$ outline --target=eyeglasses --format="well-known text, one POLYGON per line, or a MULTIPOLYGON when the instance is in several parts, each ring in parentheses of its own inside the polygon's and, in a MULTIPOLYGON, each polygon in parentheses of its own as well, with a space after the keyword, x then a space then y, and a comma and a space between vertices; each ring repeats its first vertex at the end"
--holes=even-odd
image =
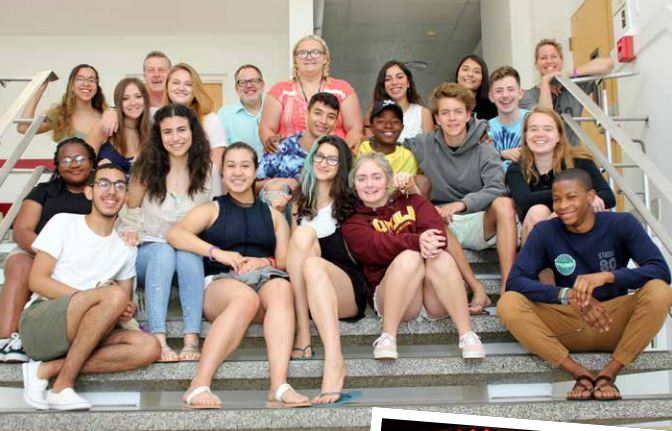
POLYGON ((101 190, 105 191, 109 190, 111 186, 114 186, 115 191, 120 192, 124 192, 127 190, 128 186, 126 182, 121 180, 113 182, 106 178, 101 178, 94 181, 94 184, 98 186, 101 190))
POLYGON ((320 59, 325 53, 323 50, 315 49, 312 50, 301 50, 297 51, 296 55, 299 59, 303 59, 304 60, 310 58, 320 59))
POLYGON ((68 167, 72 166, 73 164, 80 165, 90 160, 87 156, 82 155, 78 155, 74 157, 72 157, 68 156, 64 157, 58 161, 58 164, 68 167))
POLYGON ((338 165, 338 157, 334 156, 326 156, 318 153, 314 155, 313 160, 315 164, 320 164, 325 161, 326 161, 327 165, 334 167, 338 165))
POLYGON ((236 84, 241 87, 244 87, 248 85, 257 85, 264 81, 260 78, 254 78, 250 79, 242 79, 236 80, 236 84))
POLYGON ((97 78, 93 77, 76 76, 73 81, 78 84, 84 84, 82 83, 91 84, 97 84, 97 78))

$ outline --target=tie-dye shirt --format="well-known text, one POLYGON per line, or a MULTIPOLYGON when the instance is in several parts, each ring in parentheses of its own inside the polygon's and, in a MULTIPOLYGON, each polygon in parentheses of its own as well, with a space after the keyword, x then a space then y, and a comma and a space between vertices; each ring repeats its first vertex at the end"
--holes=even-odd
MULTIPOLYGON (((521 147, 522 139, 522 125, 525 117, 529 111, 525 109, 520 109, 520 115, 517 121, 510 125, 502 125, 498 116, 489 120, 488 121, 489 128, 488 133, 495 146, 495 149, 500 153, 505 150, 517 148, 521 147)), ((503 166, 505 173, 511 163, 511 160, 503 160, 503 166)))
POLYGON ((262 156, 257 173, 257 179, 284 178, 298 178, 302 170, 307 153, 302 147, 299 141, 304 133, 300 132, 281 141, 275 153, 266 153, 262 156))

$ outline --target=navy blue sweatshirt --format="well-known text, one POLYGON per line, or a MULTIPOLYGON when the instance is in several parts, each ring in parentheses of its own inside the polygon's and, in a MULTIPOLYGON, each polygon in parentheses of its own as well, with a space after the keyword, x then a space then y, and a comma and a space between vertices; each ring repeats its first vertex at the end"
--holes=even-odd
POLYGON ((603 301, 627 294, 629 289, 637 290, 650 280, 660 279, 670 284, 670 270, 660 251, 646 233, 642 226, 632 215, 624 213, 600 212, 595 214, 595 225, 589 232, 581 234, 572 233, 567 230, 561 220, 557 218, 541 222, 536 225, 514 263, 507 282, 506 290, 519 292, 534 302, 557 303, 559 290, 564 287, 572 287, 578 275, 610 271, 615 275, 615 282, 594 289, 593 295, 598 301, 603 301), (539 271, 551 267, 555 276, 556 286, 542 284, 537 279, 539 271), (626 268, 630 258, 640 266, 633 269, 626 268))

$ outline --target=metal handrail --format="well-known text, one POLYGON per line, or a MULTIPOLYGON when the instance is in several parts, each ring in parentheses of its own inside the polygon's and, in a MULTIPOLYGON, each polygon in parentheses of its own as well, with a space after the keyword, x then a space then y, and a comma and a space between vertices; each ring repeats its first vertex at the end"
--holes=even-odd
MULTIPOLYGON (((626 71, 617 72, 601 75, 594 75, 584 76, 573 78, 565 78, 570 80, 575 83, 594 81, 600 81, 605 80, 616 79, 625 77, 629 77, 638 75, 640 73, 637 71, 632 70, 626 71)), ((562 76, 556 76, 556 79, 560 77, 562 76)))
MULTIPOLYGON (((653 181, 662 196, 672 203, 672 184, 634 141, 582 90, 576 85, 576 81, 563 76, 554 77, 595 119, 605 130, 607 138, 607 149, 610 150, 610 143, 612 138, 618 143, 625 154, 630 158, 632 162, 640 167, 649 180, 653 181)), ((643 203, 636 194, 625 182, 612 163, 609 150, 606 158, 574 119, 569 114, 562 114, 563 118, 570 128, 586 145, 603 167, 609 174, 610 182, 615 182, 641 215, 650 229, 656 234, 665 248, 672 254, 672 238, 665 230, 660 222, 654 217, 649 208, 649 202, 643 203)), ((620 73, 601 76, 584 77, 596 80, 607 78, 617 78, 636 75, 636 72, 622 72, 620 73)))
POLYGON ((572 131, 576 134, 611 177, 642 217, 655 233, 665 248, 672 254, 672 236, 669 235, 662 225, 646 207, 646 206, 637 195, 637 193, 628 186, 624 179, 613 165, 602 153, 597 146, 588 135, 572 117, 567 114, 562 114, 563 118, 572 131))
POLYGON ((12 225, 20 209, 18 202, 22 202, 38 181, 46 169, 46 166, 39 166, 34 169, 32 173, 18 197, 18 198, 12 205, 0 224, 0 241, 2 241, 12 225))
MULTIPOLYGON (((24 89, 20 95, 9 108, 5 114, 0 117, 0 140, 12 124, 42 85, 46 82, 54 81, 58 79, 57 75, 51 70, 40 72, 34 76, 30 82, 24 89)), ((15 81, 20 80, 13 78, 0 78, 0 81, 15 81)))

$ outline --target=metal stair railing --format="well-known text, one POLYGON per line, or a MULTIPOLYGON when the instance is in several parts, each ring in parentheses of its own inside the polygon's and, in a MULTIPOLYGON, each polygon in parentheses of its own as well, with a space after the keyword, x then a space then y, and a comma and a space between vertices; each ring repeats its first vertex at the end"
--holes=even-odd
MULTIPOLYGON (((607 152, 606 157, 580 126, 576 120, 567 114, 561 115, 567 124, 587 147, 609 175, 609 179, 616 184, 658 238, 667 251, 672 254, 672 237, 650 210, 648 202, 643 202, 636 192, 627 184, 613 163, 611 156, 611 142, 612 138, 616 141, 623 151, 642 171, 657 188, 663 197, 672 203, 672 184, 634 141, 607 115, 606 109, 599 106, 569 78, 558 75, 555 79, 571 94, 575 97, 594 118, 597 124, 604 128, 607 152)), ((578 78, 582 80, 595 80, 617 78, 635 75, 631 72, 600 76, 578 78)))
MULTIPOLYGON (((40 87, 44 84, 58 79, 57 75, 51 70, 40 72, 30 78, 15 77, 0 78, 0 85, 6 87, 9 82, 29 82, 21 93, 4 114, 0 118, 0 143, 2 142, 2 138, 12 125, 16 123, 30 123, 30 126, 18 144, 0 169, 0 186, 2 186, 13 171, 16 164, 44 121, 46 115, 42 114, 32 119, 19 118, 25 107, 34 96, 40 87)), ((4 238, 19 210, 19 204, 36 183, 45 171, 45 167, 38 167, 32 173, 23 189, 0 224, 0 241, 4 238)))

